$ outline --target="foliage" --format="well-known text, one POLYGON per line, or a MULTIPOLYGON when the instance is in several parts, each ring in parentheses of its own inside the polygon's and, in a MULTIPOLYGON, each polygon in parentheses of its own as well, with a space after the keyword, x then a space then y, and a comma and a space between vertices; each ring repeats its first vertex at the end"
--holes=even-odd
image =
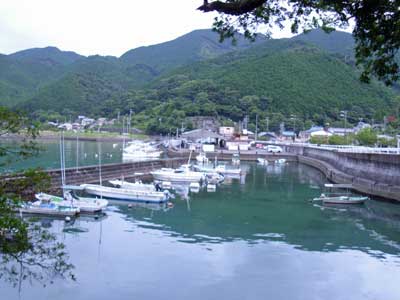
POLYGON ((343 145, 350 144, 350 140, 348 136, 347 138, 344 136, 337 135, 333 135, 329 137, 328 143, 331 145, 343 145))
POLYGON ((310 143, 315 144, 328 144, 329 142, 329 137, 327 136, 321 136, 315 135, 317 136, 312 136, 310 139, 310 143))
POLYGON ((351 19, 355 24, 353 33, 356 43, 355 51, 357 64, 363 67, 363 72, 360 79, 368 83, 372 74, 387 84, 391 84, 398 79, 399 67, 395 59, 395 55, 400 46, 400 1, 396 0, 368 1, 358 0, 354 1, 322 0, 315 1, 299 0, 284 1, 278 0, 219 0, 210 2, 206 1, 198 9, 205 12, 215 11, 220 13, 212 26, 220 34, 221 39, 234 37, 234 34, 240 30, 244 32, 245 36, 251 39, 255 37, 257 29, 261 24, 267 31, 267 35, 271 34, 272 28, 283 28, 286 22, 290 22, 292 32, 296 33, 300 30, 308 31, 313 28, 319 27, 328 32, 333 31, 335 27, 343 28, 348 26, 351 19))
POLYGON ((372 146, 376 144, 377 142, 377 134, 370 128, 364 128, 357 133, 355 137, 357 141, 360 145, 367 146, 372 146))
MULTIPOLYGON (((14 285, 21 285, 24 280, 36 280, 44 284, 48 278, 56 276, 67 276, 73 278, 71 273, 72 265, 67 262, 68 256, 64 249, 64 245, 56 241, 56 237, 47 231, 17 216, 15 212, 22 204, 21 198, 16 193, 20 194, 33 193, 48 187, 49 181, 48 175, 40 170, 27 169, 23 174, 19 174, 16 180, 10 181, 3 177, 0 184, 0 277, 14 285)), ((36 143, 32 141, 39 133, 38 128, 25 117, 19 113, 13 112, 6 108, 0 106, 0 137, 12 134, 24 135, 23 140, 18 143, 10 145, 0 145, 0 155, 3 159, 3 165, 11 160, 24 159, 36 154, 39 150, 36 143)))

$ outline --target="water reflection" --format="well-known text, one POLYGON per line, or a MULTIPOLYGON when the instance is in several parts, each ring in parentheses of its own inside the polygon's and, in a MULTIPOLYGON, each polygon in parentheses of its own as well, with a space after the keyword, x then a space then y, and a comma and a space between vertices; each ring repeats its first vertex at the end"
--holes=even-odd
POLYGON ((44 286, 53 283, 54 278, 70 279, 75 280, 73 272, 74 267, 69 261, 69 257, 64 245, 57 238, 57 236, 37 225, 33 220, 28 230, 29 234, 29 239, 25 239, 15 238, 12 234, 6 243, 0 245, 0 278, 7 283, 11 284, 13 287, 17 287, 20 293, 24 281, 31 283, 29 284, 39 283, 44 286))
POLYGON ((365 299, 365 295, 370 295, 372 299, 395 299, 400 291, 396 278, 400 273, 400 231, 399 220, 400 206, 389 203, 370 201, 364 206, 355 206, 330 208, 314 206, 309 200, 321 193, 320 188, 325 182, 324 176, 314 169, 292 163, 280 167, 280 171, 250 164, 244 184, 236 179, 218 186, 216 192, 210 193, 203 189, 197 193, 189 193, 190 210, 186 200, 178 196, 173 200, 174 206, 147 204, 134 204, 112 201, 105 218, 96 220, 77 219, 74 223, 67 224, 59 220, 41 222, 61 236, 69 251, 77 268, 78 284, 71 286, 59 283, 45 292, 33 287, 25 299, 108 299, 111 295, 119 299, 165 299, 167 290, 171 299, 258 299, 260 295, 268 295, 274 299, 365 299), (185 289, 181 288, 180 282, 185 282, 185 289))
POLYGON ((400 225, 398 215, 400 211, 400 206, 392 204, 370 201, 364 206, 356 206, 336 208, 316 207, 308 201, 319 194, 325 181, 322 174, 313 169, 293 163, 267 168, 263 166, 249 165, 250 170, 244 186, 237 181, 228 181, 218 187, 216 192, 208 193, 203 190, 196 194, 190 193, 190 210, 184 201, 175 201, 175 208, 166 214, 161 213, 153 215, 150 220, 146 219, 145 226, 139 222, 143 219, 143 212, 121 209, 122 213, 126 214, 128 220, 134 220, 136 226, 144 226, 148 228, 150 221, 164 230, 163 234, 175 237, 180 237, 179 241, 193 243, 216 242, 226 242, 238 240, 244 240, 250 243, 265 241, 280 241, 294 245, 299 249, 313 251, 338 251, 344 248, 365 250, 377 248, 387 253, 398 254, 397 246, 393 247, 386 243, 382 244, 366 230, 361 230, 358 224, 362 224, 366 229, 371 228, 397 245, 400 241, 400 225), (315 187, 310 190, 310 184, 315 187))

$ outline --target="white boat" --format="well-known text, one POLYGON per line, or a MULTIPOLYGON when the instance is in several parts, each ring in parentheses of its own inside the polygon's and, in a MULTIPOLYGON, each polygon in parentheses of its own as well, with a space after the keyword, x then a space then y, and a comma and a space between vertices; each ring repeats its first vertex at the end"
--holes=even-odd
POLYGON ((81 213, 93 213, 100 212, 107 207, 108 201, 104 199, 100 199, 83 197, 72 196, 69 190, 64 192, 64 197, 61 197, 44 193, 39 193, 35 194, 35 198, 40 201, 45 202, 51 202, 63 207, 74 207, 79 208, 81 213))
POLYGON ((238 165, 236 164, 240 164, 240 155, 238 153, 234 153, 232 156, 232 163, 238 165))
POLYGON ((199 182, 203 180, 205 178, 204 173, 200 172, 195 172, 190 170, 190 165, 186 164, 177 169, 168 168, 164 168, 154 171, 150 172, 153 176, 155 180, 174 182, 199 182))
POLYGON ((135 182, 133 183, 122 180, 110 180, 109 183, 110 183, 115 187, 126 189, 138 190, 145 191, 156 191, 156 189, 155 185, 151 184, 145 184, 141 182, 135 182))
POLYGON ((362 204, 370 198, 366 196, 362 196, 351 194, 349 190, 352 188, 352 184, 332 184, 328 183, 323 186, 330 191, 333 189, 346 189, 346 192, 326 192, 322 193, 319 197, 314 198, 313 201, 321 201, 325 204, 362 204))
POLYGON ((26 203, 22 204, 18 209, 19 214, 36 214, 50 216, 73 216, 78 215, 80 211, 78 207, 65 206, 61 206, 53 202, 42 201, 38 201, 26 203))
POLYGON ((260 164, 264 165, 268 165, 268 160, 263 158, 257 158, 257 162, 260 164))
POLYGON ((325 194, 321 194, 320 197, 314 198, 313 201, 321 201, 326 204, 362 204, 367 200, 370 198, 366 196, 344 195, 325 194))
POLYGON ((200 153, 200 154, 196 156, 196 158, 197 162, 202 163, 208 163, 209 159, 207 158, 205 153, 203 152, 200 153))
POLYGON ((160 157, 162 153, 163 152, 159 150, 155 147, 149 143, 145 143, 140 141, 132 141, 134 142, 129 142, 127 146, 123 149, 122 156, 123 160, 142 160, 155 159, 160 157))
POLYGON ((274 160, 276 161, 274 162, 278 164, 282 164, 286 163, 286 159, 281 158, 281 159, 274 160))
POLYGON ((81 186, 85 191, 86 193, 107 198, 114 199, 130 201, 138 201, 150 203, 159 203, 168 201, 169 197, 168 191, 163 192, 142 190, 135 190, 123 188, 108 187, 100 185, 88 184, 82 184, 81 186))

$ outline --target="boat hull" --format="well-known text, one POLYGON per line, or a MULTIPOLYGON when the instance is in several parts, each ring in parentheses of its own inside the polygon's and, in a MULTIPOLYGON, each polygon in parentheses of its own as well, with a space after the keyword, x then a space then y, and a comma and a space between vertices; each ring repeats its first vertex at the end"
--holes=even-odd
POLYGON ((169 198, 167 194, 162 192, 154 192, 135 190, 130 189, 112 188, 93 185, 82 185, 86 193, 106 198, 120 200, 129 201, 133 201, 151 203, 162 203, 168 201, 169 198))

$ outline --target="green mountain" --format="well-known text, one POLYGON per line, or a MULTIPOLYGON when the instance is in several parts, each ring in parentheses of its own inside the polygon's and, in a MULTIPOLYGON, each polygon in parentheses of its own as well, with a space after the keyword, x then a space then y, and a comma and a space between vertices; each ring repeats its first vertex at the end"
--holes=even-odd
POLYGON ((84 57, 72 52, 61 51, 54 47, 48 47, 46 48, 35 48, 22 51, 6 56, 4 55, 0 56, 0 103, 11 106, 27 99, 34 95, 40 87, 49 83, 60 77, 65 73, 67 66, 84 57))
POLYGON ((339 111, 345 109, 351 111, 350 118, 356 121, 359 117, 381 119, 385 114, 392 113, 399 105, 392 90, 379 83, 363 84, 358 80, 359 73, 348 58, 354 44, 350 34, 337 31, 328 35, 320 31, 314 31, 290 39, 272 40, 259 40, 251 45, 240 38, 235 48, 229 41, 219 45, 217 35, 209 30, 198 30, 172 41, 148 47, 142 47, 127 52, 121 58, 98 56, 83 57, 70 52, 62 52, 55 48, 33 49, 7 56, 0 56, 0 97, 9 104, 13 101, 20 101, 17 107, 32 111, 53 111, 65 114, 77 114, 114 116, 115 112, 127 113, 131 108, 135 113, 135 123, 150 132, 166 132, 171 127, 180 126, 187 116, 209 115, 218 116, 225 122, 241 120, 246 113, 254 120, 256 113, 263 120, 271 114, 277 123, 290 120, 289 115, 295 115, 300 121, 311 120, 318 123, 338 122, 339 111), (4 72, 2 65, 7 67, 10 72, 4 72))
POLYGON ((195 30, 172 41, 146 47, 140 47, 129 51, 124 54, 120 58, 123 64, 128 65, 132 65, 141 64, 146 65, 152 68, 157 72, 161 73, 185 64, 203 60, 210 59, 229 52, 248 48, 265 40, 262 36, 254 43, 249 42, 240 35, 236 37, 237 41, 234 46, 230 40, 226 40, 220 44, 218 34, 208 29, 202 30, 195 30))

